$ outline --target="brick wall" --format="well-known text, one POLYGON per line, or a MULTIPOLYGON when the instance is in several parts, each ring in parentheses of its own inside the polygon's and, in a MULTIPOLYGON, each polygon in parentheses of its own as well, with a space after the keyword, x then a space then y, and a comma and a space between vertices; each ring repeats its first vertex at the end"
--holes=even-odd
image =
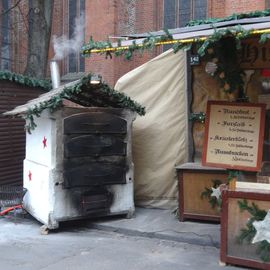
POLYGON ((244 13, 253 11, 258 10, 264 10, 265 8, 265 1, 263 0, 258 1, 250 0, 226 0, 225 7, 225 16, 231 15, 233 13, 244 13))
POLYGON ((10 34, 12 46, 11 45, 12 67, 12 71, 19 73, 23 73, 26 65, 28 45, 28 25, 27 16, 29 8, 28 7, 28 1, 21 1, 19 5, 15 8, 10 11, 10 20, 11 25, 10 34))
MULTIPOLYGON (((119 36, 125 34, 141 33, 163 29, 163 0, 90 0, 92 1, 85 0, 86 27, 85 36, 85 41, 87 43, 91 34, 95 40, 105 40, 110 36, 119 36)), ((157 48, 152 51, 141 55, 137 54, 132 61, 128 61, 121 57, 110 59, 105 59, 104 55, 102 56, 95 54, 85 60, 86 63, 85 68, 86 72, 100 73, 107 82, 113 86, 118 79, 124 74, 149 60, 161 52, 161 48, 157 48)), ((13 40, 12 52, 13 58, 13 71, 20 73, 24 71, 26 61, 27 49, 27 30, 28 25, 27 18, 28 10, 27 1, 22 1, 17 9, 12 10, 12 19, 16 26, 12 32, 13 40)), ((270 0, 262 0, 258 1, 250 0, 208 0, 208 17, 224 17, 235 13, 248 12, 256 10, 262 10, 269 7, 270 0)), ((67 5, 68 1, 54 0, 52 35, 60 36, 68 31, 68 18, 67 5)), ((53 58, 53 51, 51 46, 49 53, 49 58, 53 58)), ((64 59, 60 65, 67 64, 64 59)))
POLYGON ((226 0, 209 0, 208 3, 208 17, 216 18, 220 18, 225 17, 225 6, 226 0))
MULTIPOLYGON (((143 0, 145 1, 127 0, 110 1, 102 0, 95 0, 91 1, 86 1, 86 14, 90 16, 86 16, 86 43, 91 34, 95 40, 106 40, 108 36, 117 37, 124 34, 129 34, 153 31, 161 29, 162 27, 160 20, 160 12, 162 1, 158 0, 143 0)), ((133 69, 157 55, 157 51, 155 49, 154 51, 134 57, 132 61, 128 61, 121 57, 109 59, 104 59, 104 56, 94 55, 86 59, 86 71, 90 72, 99 73, 103 76, 104 80, 113 86, 118 79, 124 74, 133 69)))
POLYGON ((269 1, 267 0, 261 0, 257 1, 251 0, 209 0, 208 3, 208 17, 219 18, 225 17, 230 15, 234 13, 247 13, 253 11, 260 10, 264 10, 264 9, 269 7, 269 1))

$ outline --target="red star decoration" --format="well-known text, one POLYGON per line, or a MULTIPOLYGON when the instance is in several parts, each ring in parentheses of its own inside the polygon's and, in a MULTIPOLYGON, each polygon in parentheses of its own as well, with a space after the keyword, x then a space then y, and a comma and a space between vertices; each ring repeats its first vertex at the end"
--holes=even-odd
POLYGON ((28 176, 29 181, 32 181, 32 175, 31 171, 29 171, 28 176))
POLYGON ((47 146, 47 138, 44 136, 42 143, 43 143, 43 148, 46 148, 47 146))

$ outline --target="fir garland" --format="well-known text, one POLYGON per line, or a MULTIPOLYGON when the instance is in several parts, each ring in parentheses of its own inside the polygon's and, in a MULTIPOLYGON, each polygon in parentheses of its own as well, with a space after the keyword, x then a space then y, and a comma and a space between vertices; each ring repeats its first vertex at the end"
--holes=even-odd
POLYGON ((205 121, 205 117, 206 117, 205 113, 201 112, 197 112, 199 113, 190 113, 190 115, 189 120, 193 122, 197 122, 204 123, 205 121))
POLYGON ((197 51, 199 55, 204 56, 212 62, 217 64, 217 69, 213 76, 218 80, 223 91, 227 93, 231 93, 235 91, 239 91, 239 96, 243 97, 244 93, 244 89, 243 72, 240 67, 238 60, 238 51, 241 47, 241 40, 250 36, 250 31, 245 31, 242 27, 238 26, 237 27, 233 27, 216 31, 212 36, 201 44, 197 51))
POLYGON ((204 56, 206 54, 208 47, 209 47, 213 44, 217 43, 222 40, 226 37, 231 37, 235 39, 235 43, 234 45, 238 51, 241 47, 241 41, 246 38, 250 36, 251 36, 252 31, 250 30, 246 30, 242 27, 239 25, 231 27, 228 27, 224 29, 213 29, 215 30, 213 34, 207 38, 204 42, 198 42, 196 43, 200 46, 197 50, 197 51, 200 56, 204 56))
POLYGON ((35 129, 36 125, 34 121, 34 117, 40 117, 41 113, 46 109, 49 109, 50 112, 54 112, 57 109, 63 105, 63 99, 68 99, 73 101, 79 104, 90 107, 92 106, 107 107, 122 108, 126 108, 136 112, 140 115, 145 115, 145 108, 138 103, 134 101, 129 97, 124 94, 117 91, 111 88, 104 82, 97 86, 89 87, 92 75, 93 74, 89 74, 81 79, 81 81, 70 87, 65 87, 59 94, 52 97, 48 100, 40 103, 34 106, 34 108, 29 108, 24 116, 26 123, 25 127, 28 133, 35 129), (84 103, 80 103, 80 98, 75 96, 84 93, 85 87, 87 88, 87 94, 85 97, 86 101, 84 103))
MULTIPOLYGON (((265 217, 267 213, 265 210, 260 210, 256 204, 252 202, 251 207, 248 203, 246 199, 243 200, 238 202, 239 207, 241 212, 246 211, 248 211, 251 216, 251 217, 246 224, 246 227, 242 229, 240 234, 237 238, 237 240, 239 244, 243 244, 245 242, 249 244, 251 243, 256 233, 256 229, 254 228, 253 223, 255 221, 262 221, 265 217)), ((269 243, 265 240, 260 242, 259 241, 258 246, 256 252, 264 262, 269 262, 270 260, 270 243, 269 243)))
POLYGON ((235 170, 227 170, 228 176, 228 182, 229 182, 235 178, 238 179, 239 175, 240 177, 241 171, 235 170))
POLYGON ((140 51, 138 52, 142 53, 146 50, 153 50, 157 43, 158 43, 171 40, 174 38, 172 36, 167 29, 164 29, 165 34, 160 36, 153 36, 150 32, 148 36, 148 37, 145 38, 142 44, 137 44, 135 40, 133 41, 132 45, 128 46, 122 48, 122 43, 121 39, 118 39, 117 43, 118 47, 115 51, 111 52, 110 51, 106 51, 106 49, 112 48, 112 43, 109 41, 99 41, 95 42, 91 36, 89 41, 87 45, 86 43, 81 49, 81 52, 83 56, 90 56, 92 50, 103 50, 98 54, 105 54, 107 59, 108 55, 111 59, 113 52, 115 56, 119 56, 124 55, 125 59, 130 60, 132 57, 135 51, 140 51))
POLYGON ((26 76, 19 74, 14 73, 9 71, 0 71, 0 80, 6 80, 27 86, 32 87, 38 87, 42 88, 46 90, 50 90, 52 87, 50 81, 46 80, 41 80, 31 77, 26 76))
MULTIPOLYGON (((194 40, 196 50, 201 57, 205 56, 209 58, 210 54, 209 51, 213 52, 211 56, 212 58, 217 60, 218 70, 214 75, 220 82, 222 89, 226 92, 231 93, 236 90, 240 91, 240 96, 244 94, 243 87, 244 84, 242 76, 243 73, 237 61, 237 55, 238 51, 241 47, 241 41, 251 35, 251 31, 248 31, 239 26, 230 27, 223 29, 215 29, 214 33, 203 42, 194 40)), ((142 44, 137 44, 134 39, 132 46, 121 47, 121 40, 118 41, 118 48, 114 51, 107 51, 105 50, 113 47, 110 41, 102 42, 94 42, 91 36, 89 44, 82 46, 82 54, 85 56, 90 56, 92 50, 101 49, 100 54, 106 54, 106 58, 109 54, 111 58, 113 53, 116 56, 124 55, 126 59, 130 60, 135 52, 138 51, 142 53, 145 50, 151 50, 158 44, 163 41, 171 41, 174 39, 168 30, 164 30, 166 34, 159 36, 154 36, 150 34, 144 41, 142 44)), ((175 53, 182 49, 191 49, 192 44, 188 44, 177 41, 173 44, 173 49, 175 53)), ((268 36, 263 36, 263 40, 267 40, 268 36)))
MULTIPOLYGON (((213 192, 212 189, 212 188, 205 187, 204 191, 201 194, 201 199, 205 199, 204 198, 208 199, 208 201, 212 208, 213 209, 217 207, 220 210, 222 203, 222 198, 217 198, 213 196, 211 196, 213 192)), ((232 170, 227 170, 228 175, 226 184, 221 181, 222 180, 216 179, 212 180, 213 186, 211 187, 216 188, 218 188, 220 185, 225 184, 227 186, 230 182, 232 179, 236 178, 240 175, 240 171, 232 170)))
MULTIPOLYGON (((211 196, 212 194, 212 189, 207 187, 206 186, 203 192, 201 192, 201 199, 208 199, 209 204, 210 204, 212 209, 217 208, 220 210, 220 209, 222 202, 221 198, 217 198, 213 196, 211 196)), ((222 183, 222 181, 218 179, 214 179, 212 180, 213 186, 213 188, 218 188, 222 183)))

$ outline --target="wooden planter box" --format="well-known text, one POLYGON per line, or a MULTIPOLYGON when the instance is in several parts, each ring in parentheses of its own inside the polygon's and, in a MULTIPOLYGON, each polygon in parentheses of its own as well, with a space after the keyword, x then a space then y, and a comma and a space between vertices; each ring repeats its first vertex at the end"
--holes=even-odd
POLYGON ((212 221, 220 221, 220 213, 218 209, 212 208, 207 198, 202 199, 201 194, 205 189, 206 187, 210 188, 214 186, 212 180, 217 179, 224 183, 228 182, 227 181, 228 175, 225 169, 210 167, 201 166, 200 164, 196 163, 187 163, 177 167, 176 168, 178 176, 179 198, 179 218, 181 222, 187 219, 192 219, 212 221))
POLYGON ((237 238, 240 234, 241 229, 245 227, 248 219, 250 218, 250 214, 246 211, 241 212, 237 202, 240 200, 247 199, 249 206, 253 201, 259 208, 259 209, 268 211, 270 208, 270 195, 269 191, 263 193, 242 191, 224 191, 222 198, 223 205, 222 205, 221 228, 221 253, 220 257, 222 262, 230 264, 256 268, 261 269, 270 269, 270 263, 266 263, 261 260, 258 254, 256 254, 257 244, 249 244, 245 243, 241 244, 237 243, 237 238))

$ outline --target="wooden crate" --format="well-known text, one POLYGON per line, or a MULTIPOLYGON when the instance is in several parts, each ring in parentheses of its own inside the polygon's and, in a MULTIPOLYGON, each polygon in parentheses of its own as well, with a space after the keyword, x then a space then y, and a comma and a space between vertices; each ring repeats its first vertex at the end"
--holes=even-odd
POLYGON ((178 175, 179 199, 179 218, 181 222, 187 219, 192 219, 212 221, 220 221, 220 213, 218 209, 212 209, 210 204, 206 198, 202 199, 201 194, 205 189, 206 187, 210 188, 214 186, 212 180, 217 179, 223 183, 227 182, 228 175, 225 169, 210 167, 201 166, 200 164, 196 163, 187 163, 180 166, 176 167, 178 175))
POLYGON ((237 202, 240 200, 246 199, 249 205, 251 205, 253 201, 261 210, 269 211, 270 207, 270 192, 268 191, 259 192, 235 191, 224 191, 222 198, 222 205, 221 228, 221 252, 220 257, 221 261, 228 264, 239 265, 243 266, 256 268, 261 269, 270 269, 270 263, 266 263, 262 261, 258 254, 256 254, 257 244, 250 244, 246 243, 240 244, 237 241, 237 237, 240 235, 241 229, 245 228, 247 222, 251 215, 246 211, 241 212, 237 202))

